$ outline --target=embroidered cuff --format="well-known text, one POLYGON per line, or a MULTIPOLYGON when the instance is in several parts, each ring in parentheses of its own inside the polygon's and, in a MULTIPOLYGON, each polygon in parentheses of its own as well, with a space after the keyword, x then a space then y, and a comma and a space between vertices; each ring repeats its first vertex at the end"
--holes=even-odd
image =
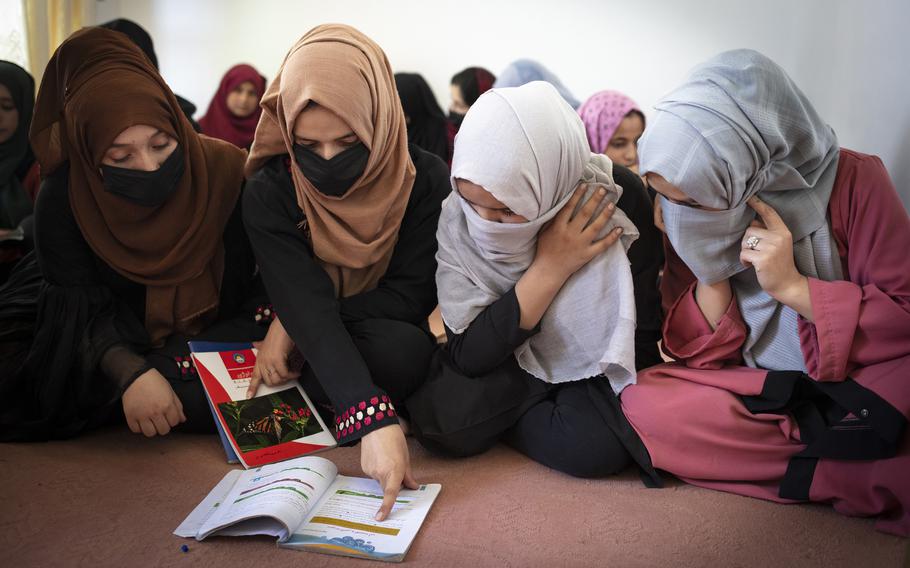
POLYGON ((254 321, 259 325, 269 325, 273 319, 274 320, 276 316, 276 312, 271 304, 267 304, 263 305, 259 305, 254 316, 254 321))
POLYGON ((197 371, 192 361, 191 356, 188 355, 184 357, 178 356, 173 357, 178 369, 178 377, 184 380, 197 376, 197 371))
POLYGON ((378 428, 398 423, 397 412, 387 395, 381 394, 352 404, 340 412, 336 409, 335 426, 335 439, 341 444, 353 441, 378 428))

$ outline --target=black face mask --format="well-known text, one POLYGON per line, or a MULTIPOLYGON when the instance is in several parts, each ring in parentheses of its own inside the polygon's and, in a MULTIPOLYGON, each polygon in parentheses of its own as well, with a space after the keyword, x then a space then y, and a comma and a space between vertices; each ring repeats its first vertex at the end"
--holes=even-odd
POLYGON ((294 145, 295 160, 305 176, 319 192, 327 196, 342 197, 363 174, 366 168, 370 153, 364 144, 360 142, 327 160, 309 148, 298 144, 294 145))
POLYGON ((100 169, 103 177, 103 184, 105 190, 138 205, 148 207, 157 207, 164 203, 176 190, 185 170, 185 159, 181 148, 178 144, 171 154, 161 165, 157 171, 142 171, 123 168, 102 164, 100 169))
POLYGON ((448 117, 449 121, 457 128, 461 128, 460 127, 465 116, 464 114, 457 113, 453 111, 450 111, 448 117))

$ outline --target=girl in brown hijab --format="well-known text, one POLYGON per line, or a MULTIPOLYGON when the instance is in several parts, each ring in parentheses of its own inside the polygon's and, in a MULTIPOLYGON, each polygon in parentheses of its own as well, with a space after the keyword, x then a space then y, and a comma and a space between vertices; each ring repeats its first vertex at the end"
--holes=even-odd
POLYGON ((86 28, 74 34, 60 46, 48 64, 37 98, 30 138, 44 178, 36 207, 36 258, 23 264, 17 281, 30 281, 25 273, 39 267, 45 282, 39 294, 33 340, 23 362, 1 358, 3 404, 12 403, 0 418, 5 439, 32 439, 71 435, 108 419, 120 399, 128 427, 147 436, 162 435, 185 421, 184 429, 212 430, 214 426, 205 396, 188 360, 187 338, 241 341, 263 335, 254 322, 257 285, 254 260, 243 227, 239 208, 245 152, 232 145, 196 134, 167 86, 142 52, 121 34, 101 28, 86 28))
POLYGON ((436 304, 435 269, 436 229, 441 203, 449 192, 448 169, 440 158, 407 143, 407 129, 390 65, 380 47, 353 27, 332 24, 315 27, 293 46, 262 100, 263 111, 246 168, 248 178, 243 217, 266 285, 278 315, 260 348, 252 392, 261 380, 271 385, 300 377, 308 393, 334 412, 335 436, 341 444, 361 439, 363 470, 382 484, 386 495, 377 518, 387 515, 402 483, 415 487, 399 417, 400 403, 423 382, 434 344, 425 321, 436 304), (291 352, 302 354, 303 366, 287 365, 291 352))

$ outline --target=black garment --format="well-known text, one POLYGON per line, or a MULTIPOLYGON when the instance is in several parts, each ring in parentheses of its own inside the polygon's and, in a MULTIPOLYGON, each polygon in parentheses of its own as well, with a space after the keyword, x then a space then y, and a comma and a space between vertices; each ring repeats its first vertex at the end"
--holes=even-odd
MULTIPOLYGON (((544 383, 519 367, 513 353, 523 343, 541 329, 525 330, 520 329, 520 307, 514 288, 481 312, 462 334, 454 334, 447 328, 448 344, 435 357, 427 383, 406 402, 415 435, 428 449, 455 455, 469 455, 484 451, 501 439, 549 467, 580 477, 598 477, 617 472, 634 460, 654 483, 660 483, 646 450, 622 413, 618 398, 603 377, 554 385, 544 383)), ((636 367, 640 369, 661 362, 657 344, 660 338, 661 318, 657 276, 662 260, 659 234, 654 226, 650 201, 638 176, 622 166, 614 166, 614 180, 625 189, 618 205, 638 227, 642 236, 628 251, 634 280, 638 323, 636 331, 636 367)))
MULTIPOLYGON (((445 455, 466 456, 484 452, 500 440, 547 466, 578 477, 603 477, 620 471, 634 461, 641 468, 649 485, 660 485, 660 477, 652 466, 646 449, 622 413, 619 400, 604 377, 552 385, 539 380, 520 368, 512 352, 526 340, 539 331, 539 327, 530 331, 520 330, 520 307, 513 289, 481 314, 496 306, 495 314, 486 319, 476 319, 462 335, 474 334, 472 347, 481 347, 484 336, 492 346, 477 355, 479 359, 493 360, 497 348, 501 349, 499 364, 479 374, 472 375, 461 371, 460 366, 478 371, 482 365, 473 365, 471 351, 461 350, 459 365, 450 349, 439 349, 434 357, 427 382, 406 401, 414 436, 428 449, 445 455)), ((458 338, 447 329, 450 338, 458 338)))
MULTIPOLYGON (((425 380, 433 349, 425 330, 408 322, 389 319, 365 319, 365 320, 345 322, 345 327, 364 361, 374 382, 386 392, 392 401, 402 401, 415 392, 425 380)), ((334 422, 335 407, 316 375, 312 365, 304 364, 300 380, 304 389, 316 405, 328 411, 320 414, 330 423, 334 422)), ((402 416, 407 416, 405 408, 395 406, 402 416)))
MULTIPOLYGON (((157 70, 159 68, 157 56, 154 49, 153 41, 149 33, 141 26, 137 23, 131 20, 123 18, 119 18, 102 24, 99 26, 122 33, 128 36, 132 42, 138 46, 145 54, 157 70)), ((193 118, 197 108, 194 104, 180 96, 175 94, 175 96, 181 109, 189 120, 193 128, 197 133, 201 132, 201 127, 193 118)))
MULTIPOLYGON (((214 431, 213 419, 199 381, 188 361, 187 337, 172 333, 163 347, 151 349, 144 325, 146 288, 120 275, 93 253, 77 225, 67 196, 68 168, 64 166, 43 182, 36 208, 36 254, 23 260, 0 292, 0 329, 9 325, 15 330, 0 335, 0 440, 33 440, 71 436, 107 421, 119 405, 119 397, 137 376, 155 367, 170 383, 180 398, 188 420, 177 429, 192 431, 214 431)), ((208 329, 192 339, 236 342, 262 339, 267 328, 255 322, 256 307, 266 301, 242 220, 239 201, 224 231, 225 265, 218 318, 208 329)))
POLYGON ((408 121, 408 141, 427 151, 437 155, 448 164, 451 160, 452 150, 449 143, 447 119, 437 102, 428 84, 421 75, 412 73, 395 73, 396 86, 403 109, 408 121))
POLYGON ((613 169, 614 181, 624 189, 623 194, 616 204, 638 228, 640 236, 630 247, 628 252, 633 280, 636 314, 635 353, 636 369, 640 370, 663 362, 658 345, 661 339, 663 318, 659 288, 659 275, 664 263, 664 254, 662 234, 654 224, 653 202, 649 197, 639 175, 625 167, 614 164, 613 169))
POLYGON ((627 445, 631 445, 639 460, 648 464, 647 454, 640 442, 636 443, 631 426, 618 420, 622 415, 618 401, 605 379, 599 378, 557 385, 549 385, 524 372, 513 357, 483 377, 471 378, 455 371, 445 350, 439 350, 433 360, 430 379, 407 403, 415 437, 428 449, 445 455, 466 456, 482 453, 501 440, 544 465, 577 477, 593 478, 612 475, 626 468, 632 461, 627 445))
POLYGON ((305 376, 310 372, 324 390, 335 411, 336 437, 344 444, 398 419, 383 412, 383 419, 366 421, 356 418, 361 410, 386 404, 389 394, 397 405, 425 378, 426 366, 434 346, 426 321, 437 302, 435 280, 437 242, 435 236, 442 201, 450 191, 447 168, 438 158, 411 144, 408 150, 416 168, 416 177, 389 266, 376 288, 347 298, 336 298, 332 280, 314 258, 309 242, 299 227, 304 220, 289 171, 289 156, 276 156, 249 179, 244 196, 244 219, 269 295, 283 325, 306 361, 305 376), (353 414, 355 419, 349 429, 339 425, 350 420, 353 414))
POLYGON ((196 105, 179 95, 175 94, 178 104, 186 117, 187 117, 193 128, 197 133, 202 133, 201 127, 193 117, 197 109, 196 105))

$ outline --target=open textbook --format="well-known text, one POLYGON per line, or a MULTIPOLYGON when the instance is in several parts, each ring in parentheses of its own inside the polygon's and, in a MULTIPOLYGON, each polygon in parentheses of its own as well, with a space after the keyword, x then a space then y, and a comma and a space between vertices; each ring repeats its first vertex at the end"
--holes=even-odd
POLYGON ((267 535, 276 536, 281 547, 378 560, 399 562, 403 560, 441 488, 439 484, 422 485, 416 490, 401 490, 389 517, 381 523, 373 519, 382 501, 382 490, 375 480, 338 475, 335 464, 323 458, 308 456, 249 470, 233 470, 226 475, 174 532, 178 536, 200 540, 216 535, 230 536, 267 535))
POLYGON ((273 387, 261 383, 255 397, 247 398, 246 394, 255 365, 257 352, 249 343, 229 343, 189 342, 193 360, 211 408, 229 463, 240 463, 246 468, 259 466, 309 454, 336 446, 335 439, 320 417, 313 404, 296 380, 273 387))

